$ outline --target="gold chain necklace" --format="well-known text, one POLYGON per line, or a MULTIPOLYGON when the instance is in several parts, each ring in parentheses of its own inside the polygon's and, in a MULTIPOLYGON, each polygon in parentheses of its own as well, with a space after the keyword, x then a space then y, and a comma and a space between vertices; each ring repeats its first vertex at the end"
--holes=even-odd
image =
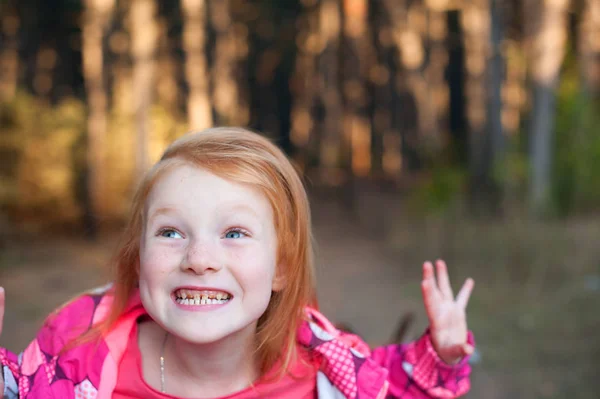
POLYGON ((167 339, 169 334, 166 331, 162 345, 160 357, 160 371, 161 389, 161 393, 165 393, 165 376, 164 372, 165 366, 165 360, 164 355, 167 339))

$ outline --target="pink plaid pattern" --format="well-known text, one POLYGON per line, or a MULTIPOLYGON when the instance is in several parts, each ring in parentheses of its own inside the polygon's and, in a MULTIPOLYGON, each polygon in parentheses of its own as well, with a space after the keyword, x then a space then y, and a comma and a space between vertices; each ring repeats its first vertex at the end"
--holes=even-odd
POLYGON ((19 365, 18 365, 16 356, 12 353, 8 353, 5 348, 0 348, 0 363, 8 367, 15 377, 17 379, 20 374, 19 365))
POLYGON ((317 347, 316 351, 324 355, 325 363, 323 367, 323 371, 331 381, 344 395, 347 399, 355 399, 357 395, 356 373, 355 366, 352 355, 348 347, 339 341, 335 340, 331 340, 317 347))
MULTIPOLYGON (((470 369, 467 358, 452 366, 445 364, 437 355, 427 333, 418 340, 407 345, 391 345, 370 351, 367 345, 358 337, 338 331, 326 318, 314 309, 306 308, 307 319, 299 329, 297 337, 299 343, 316 355, 314 360, 321 363, 321 371, 331 384, 323 387, 323 397, 337 397, 338 392, 351 399, 413 399, 454 398, 465 394, 469 389, 470 369)), ((115 376, 102 371, 119 366, 113 360, 120 357, 118 345, 112 345, 122 338, 115 332, 128 331, 126 327, 112 331, 100 344, 84 344, 61 354, 64 343, 81 333, 95 318, 95 310, 107 304, 108 298, 98 293, 91 295, 84 295, 63 308, 47 321, 36 339, 22 354, 22 358, 0 347, 0 363, 12 373, 11 392, 18 392, 21 399, 52 397, 70 399, 96 399, 100 397, 109 397, 114 387, 115 376)), ((136 292, 119 326, 126 326, 135 321, 137 317, 145 312, 136 292)), ((469 343, 474 344, 473 337, 469 333, 469 343)))
POLYGON ((30 378, 27 376, 22 375, 19 379, 18 386, 19 384, 19 392, 22 396, 26 397, 29 392, 30 388, 30 378))
POLYGON ((75 391, 75 399, 96 399, 98 392, 89 380, 86 379, 79 384, 75 386, 74 393, 75 391))
POLYGON ((56 364, 58 356, 54 356, 48 363, 45 363, 44 368, 45 366, 46 375, 48 379, 48 384, 52 383, 56 374, 56 364))
MULTIPOLYGON (((394 345, 378 348, 373 352, 373 358, 377 363, 390 370, 388 399, 397 398, 407 399, 428 398, 456 398, 465 394, 470 389, 469 375, 471 370, 467 358, 455 365, 448 365, 441 360, 434 349, 428 331, 419 340, 403 345, 394 345)), ((468 342, 474 345, 473 335, 469 333, 468 342)))

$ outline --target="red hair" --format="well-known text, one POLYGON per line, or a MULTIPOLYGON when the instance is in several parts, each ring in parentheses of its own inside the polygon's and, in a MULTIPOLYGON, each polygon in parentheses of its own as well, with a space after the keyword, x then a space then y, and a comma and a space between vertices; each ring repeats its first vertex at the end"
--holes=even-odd
POLYGON ((116 254, 114 284, 114 301, 106 320, 93 329, 97 332, 106 332, 117 322, 138 284, 139 274, 139 254, 146 200, 157 179, 172 167, 183 164, 197 166, 236 183, 248 184, 259 189, 268 199, 273 210, 275 226, 278 238, 277 263, 281 269, 276 272, 285 282, 281 290, 273 293, 267 309, 258 321, 256 341, 257 360, 262 374, 266 372, 281 358, 283 366, 282 372, 286 371, 293 357, 296 345, 296 332, 304 317, 303 310, 306 305, 316 306, 315 284, 309 202, 300 177, 284 153, 266 138, 245 129, 224 127, 209 129, 184 135, 169 146, 160 159, 144 177, 134 197, 130 218, 124 231, 122 242, 116 254))

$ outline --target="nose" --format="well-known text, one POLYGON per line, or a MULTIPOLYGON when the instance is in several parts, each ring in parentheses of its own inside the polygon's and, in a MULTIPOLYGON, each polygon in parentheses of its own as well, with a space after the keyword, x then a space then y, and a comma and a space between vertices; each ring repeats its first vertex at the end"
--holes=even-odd
POLYGON ((216 272, 222 268, 221 263, 219 260, 217 244, 208 242, 197 239, 191 241, 187 249, 186 254, 181 264, 181 267, 184 272, 192 273, 201 275, 212 272, 216 272))

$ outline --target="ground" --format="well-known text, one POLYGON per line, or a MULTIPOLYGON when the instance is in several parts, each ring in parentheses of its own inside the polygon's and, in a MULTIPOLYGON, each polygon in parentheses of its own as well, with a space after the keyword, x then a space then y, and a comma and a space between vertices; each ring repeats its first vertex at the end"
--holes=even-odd
MULTIPOLYGON (((318 287, 321 310, 333 320, 350 326, 373 346, 390 342, 401 317, 409 313, 415 316, 405 339, 415 339, 427 325, 420 294, 420 267, 423 260, 443 257, 448 261, 455 291, 468 275, 475 278, 476 286, 469 308, 469 322, 476 335, 478 350, 473 367, 473 388, 468 398, 502 399, 515 398, 596 398, 599 387, 595 376, 600 365, 600 342, 598 338, 600 295, 599 268, 600 253, 595 243, 599 232, 596 224, 560 225, 560 234, 545 225, 537 230, 521 227, 497 228, 479 224, 466 225, 451 218, 410 221, 403 210, 393 210, 393 204, 362 199, 361 209, 378 210, 354 215, 326 196, 315 199, 313 217, 316 237, 318 287), (562 265, 573 258, 573 265, 562 265)), ((33 336, 48 312, 79 292, 104 283, 108 276, 106 268, 116 244, 116 234, 105 234, 94 243, 72 237, 44 237, 14 239, 3 248, 0 260, 1 283, 7 291, 7 307, 1 345, 16 351, 22 350, 33 336)))

